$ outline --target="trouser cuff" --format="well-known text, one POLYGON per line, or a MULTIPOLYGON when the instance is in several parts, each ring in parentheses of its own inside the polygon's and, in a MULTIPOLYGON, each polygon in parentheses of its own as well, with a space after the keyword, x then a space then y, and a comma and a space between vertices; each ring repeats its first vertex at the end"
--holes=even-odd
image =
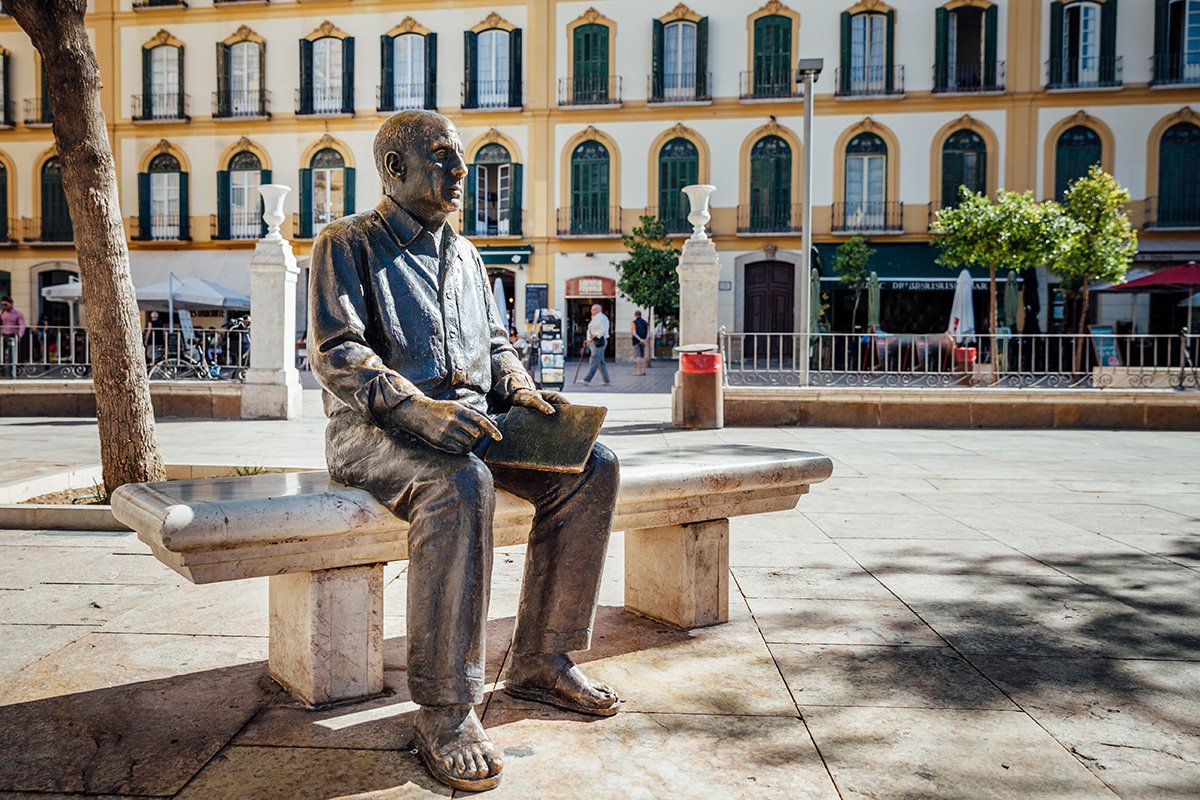
POLYGON ((591 649, 592 627, 587 627, 566 631, 544 630, 528 637, 518 635, 514 641, 514 652, 519 655, 555 654, 591 649))
POLYGON ((417 704, 423 706, 438 706, 472 704, 479 704, 483 699, 483 679, 428 679, 413 677, 410 672, 408 682, 411 698, 417 704))

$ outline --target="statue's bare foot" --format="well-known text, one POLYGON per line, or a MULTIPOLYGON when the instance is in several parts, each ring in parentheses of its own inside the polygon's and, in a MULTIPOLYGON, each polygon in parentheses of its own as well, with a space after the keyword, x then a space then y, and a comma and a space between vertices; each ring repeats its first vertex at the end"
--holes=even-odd
POLYGON ((415 727, 415 743, 417 751, 428 770, 436 779, 453 788, 471 791, 483 791, 493 789, 499 784, 503 767, 502 758, 483 728, 472 706, 468 705, 422 706, 418 711, 415 727))
POLYGON ((619 712, 620 700, 615 690, 605 684, 590 680, 566 654, 545 654, 515 655, 507 672, 505 690, 509 694, 519 698, 547 704, 579 713, 597 716, 611 716, 619 712))

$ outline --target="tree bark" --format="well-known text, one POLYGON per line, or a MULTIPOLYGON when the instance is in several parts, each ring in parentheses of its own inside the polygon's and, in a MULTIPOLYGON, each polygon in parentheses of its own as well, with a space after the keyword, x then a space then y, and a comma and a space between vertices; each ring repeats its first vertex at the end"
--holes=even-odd
POLYGON ((125 483, 165 480, 165 470, 157 442, 138 313, 117 189, 115 166, 100 97, 100 72, 84 23, 87 0, 5 0, 6 9, 28 35, 41 56, 49 98, 55 110, 53 132, 63 171, 63 183, 73 226, 84 301, 88 312, 88 332, 105 489, 110 491, 125 483))
POLYGON ((1081 372, 1085 350, 1085 335, 1087 315, 1089 303, 1089 280, 1086 276, 1082 281, 1081 294, 1081 299, 1075 346, 1075 373, 1081 372))

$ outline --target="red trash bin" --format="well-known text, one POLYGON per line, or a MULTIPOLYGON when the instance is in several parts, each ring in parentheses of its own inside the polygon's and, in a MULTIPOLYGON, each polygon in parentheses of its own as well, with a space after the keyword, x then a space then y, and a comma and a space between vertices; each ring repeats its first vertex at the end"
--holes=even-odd
POLYGON ((679 427, 691 429, 715 429, 723 427, 722 355, 712 346, 694 345, 680 348, 680 389, 681 395, 679 427))

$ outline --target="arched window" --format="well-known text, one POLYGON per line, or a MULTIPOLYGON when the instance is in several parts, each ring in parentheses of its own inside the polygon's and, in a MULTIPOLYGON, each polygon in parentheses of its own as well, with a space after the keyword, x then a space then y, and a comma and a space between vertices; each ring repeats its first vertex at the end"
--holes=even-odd
POLYGON ((887 146, 881 137, 874 133, 864 132, 854 137, 847 146, 845 156, 845 197, 844 222, 846 230, 884 230, 887 217, 887 146))
POLYGON ((465 218, 469 235, 486 236, 520 235, 521 230, 521 199, 522 165, 513 163, 509 152, 502 144, 490 143, 480 148, 468 170, 467 203, 465 218))
MULTIPOLYGON (((331 35, 325 35, 314 39, 302 39, 300 43, 301 65, 299 103, 298 114, 352 114, 354 110, 354 37, 331 35)), ((328 27, 322 26, 321 33, 328 32, 328 27)))
POLYGON ((610 189, 610 162, 608 150, 598 141, 588 140, 579 144, 572 153, 570 169, 571 191, 571 210, 570 233, 608 233, 610 229, 609 193, 610 189))
POLYGON ((230 159, 225 170, 217 171, 218 211, 214 238, 240 240, 255 239, 262 235, 265 229, 262 219, 262 201, 258 191, 259 186, 271 181, 271 171, 263 169, 259 156, 248 150, 243 150, 234 154, 230 159))
POLYGON ((382 75, 380 91, 380 111, 395 111, 436 107, 436 34, 409 33, 385 34, 381 37, 381 55, 382 75))
POLYGON ((73 229, 63 186, 61 162, 57 156, 53 156, 44 162, 41 173, 41 216, 39 241, 48 242, 73 242, 73 229))
POLYGON ((248 40, 218 45, 216 117, 258 117, 267 115, 266 93, 264 86, 265 80, 264 47, 260 42, 248 40))
POLYGON ((690 232, 691 227, 687 220, 689 205, 687 199, 682 193, 683 187, 699 183, 699 155, 696 145, 688 139, 678 137, 670 140, 663 145, 659 153, 658 176, 658 217, 665 225, 669 233, 690 232))
POLYGON ((185 240, 190 238, 188 215, 188 178, 176 156, 164 151, 150 161, 147 172, 139 175, 139 238, 145 240, 185 240))
POLYGON ((754 21, 752 90, 751 95, 756 98, 785 97, 792 95, 793 68, 791 48, 792 40, 792 21, 790 17, 777 14, 760 17, 754 21))
POLYGON ((1061 201, 1072 182, 1086 175, 1092 165, 1101 163, 1102 155, 1102 144, 1099 135, 1087 126, 1074 126, 1063 132, 1056 143, 1055 184, 1055 197, 1061 201))
POLYGON ((963 129, 952 133, 943 144, 942 153, 942 189, 941 204, 943 208, 949 208, 957 205, 963 188, 974 192, 985 192, 987 163, 986 145, 982 137, 974 131, 963 129))
POLYGON ((1200 126, 1189 122, 1180 122, 1167 129, 1161 137, 1159 155, 1159 178, 1156 225, 1163 227, 1189 227, 1200 226, 1200 126))
POLYGON ((960 6, 954 9, 938 8, 935 12, 936 61, 934 92, 958 92, 991 91, 1002 88, 997 72, 998 7, 993 4, 985 9, 973 6, 960 6))
POLYGON ((521 82, 521 49, 522 35, 520 29, 507 30, 493 28, 477 32, 468 31, 465 35, 466 40, 463 108, 497 108, 520 107, 522 102, 521 82))
POLYGON ((903 89, 902 73, 894 67, 894 54, 893 49, 895 11, 854 13, 844 12, 841 17, 841 66, 838 74, 837 93, 843 96, 892 94, 903 89))
POLYGON ((1115 86, 1120 84, 1116 51, 1116 3, 1099 3, 1094 0, 1081 0, 1067 3, 1051 2, 1050 37, 1051 45, 1050 88, 1081 88, 1115 86))
POLYGON ((342 154, 333 148, 323 148, 312 156, 309 167, 301 170, 301 203, 300 238, 310 238, 316 236, 324 226, 335 220, 354 212, 355 179, 353 169, 346 166, 342 154))
POLYGON ((750 186, 749 227, 750 231, 789 231, 791 216, 791 190, 792 152, 787 142, 779 136, 767 135, 755 142, 750 153, 750 186))
POLYGON ((143 94, 140 105, 140 119, 181 119, 185 118, 183 83, 183 47, 169 44, 162 44, 154 47, 143 49, 143 94))
POLYGON ((578 26, 572 31, 573 79, 571 93, 571 102, 575 104, 603 104, 610 101, 609 60, 609 28, 603 24, 592 23, 578 26))

